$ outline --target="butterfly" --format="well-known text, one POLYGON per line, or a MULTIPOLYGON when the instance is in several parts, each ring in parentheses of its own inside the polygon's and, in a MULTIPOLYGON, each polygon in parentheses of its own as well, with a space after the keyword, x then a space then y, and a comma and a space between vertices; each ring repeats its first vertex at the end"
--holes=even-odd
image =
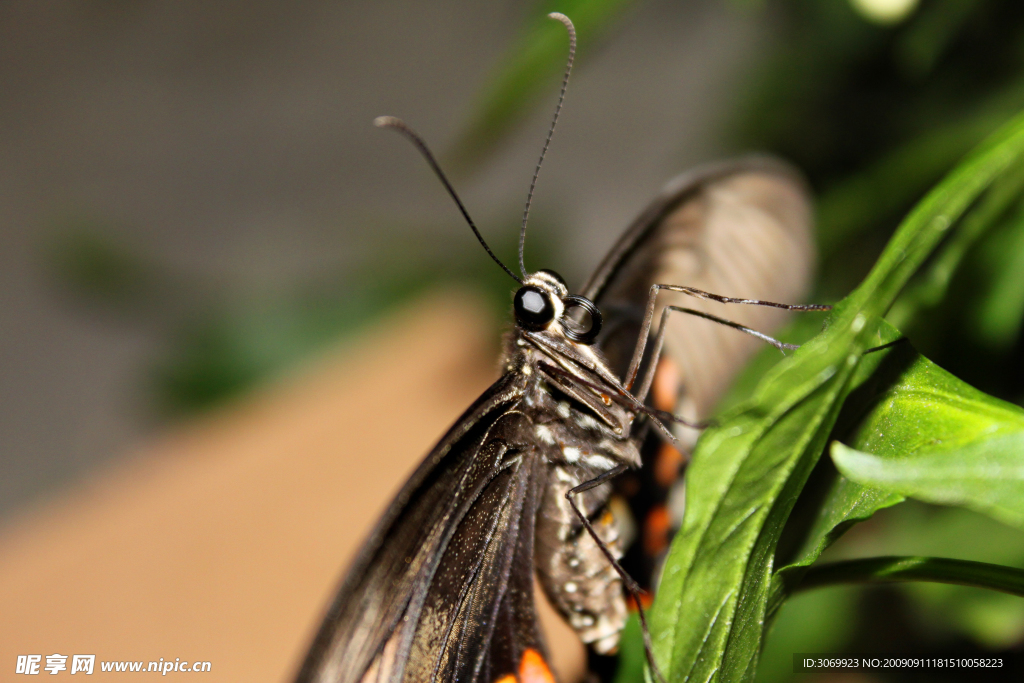
MULTIPOLYGON (((770 158, 751 158, 701 168, 674 179, 621 236, 577 295, 554 270, 527 271, 522 259, 529 199, 520 236, 519 275, 507 267, 490 249, 423 140, 399 119, 381 116, 375 124, 403 133, 418 149, 444 185, 487 253, 519 284, 513 296, 514 325, 503 341, 502 376, 459 417, 398 493, 360 551, 329 608, 298 675, 298 683, 344 683, 452 681, 479 683, 546 683, 555 681, 533 599, 535 577, 553 606, 596 653, 613 653, 628 615, 627 598, 631 596, 643 616, 640 588, 621 566, 625 540, 613 507, 613 479, 628 471, 641 471, 645 441, 684 451, 676 431, 697 428, 758 336, 782 349, 788 346, 754 330, 775 328, 786 309, 821 310, 821 306, 797 306, 709 293, 715 291, 768 294, 775 300, 796 300, 805 294, 813 264, 810 204, 798 173, 770 158), (722 319, 709 310, 710 305, 747 304, 738 320, 722 319)), ((546 153, 562 105, 575 46, 573 25, 564 15, 553 14, 570 32, 570 56, 555 116, 543 149, 546 153)), ((661 498, 669 496, 670 482, 662 481, 661 498)))

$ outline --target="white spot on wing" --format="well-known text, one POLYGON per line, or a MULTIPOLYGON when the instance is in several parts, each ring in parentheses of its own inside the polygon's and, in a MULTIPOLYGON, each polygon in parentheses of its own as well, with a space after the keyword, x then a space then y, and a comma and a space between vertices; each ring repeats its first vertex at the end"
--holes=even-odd
POLYGON ((567 461, 571 463, 575 463, 580 459, 581 453, 578 448, 566 446, 562 448, 563 455, 567 461))
POLYGON ((545 425, 536 425, 534 430, 537 437, 544 443, 548 445, 554 445, 555 440, 550 428, 545 425))

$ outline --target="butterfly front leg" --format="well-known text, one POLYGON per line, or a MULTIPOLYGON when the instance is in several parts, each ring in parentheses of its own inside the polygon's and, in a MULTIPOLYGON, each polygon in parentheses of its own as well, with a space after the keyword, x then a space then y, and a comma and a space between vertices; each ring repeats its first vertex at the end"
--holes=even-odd
MULTIPOLYGON (((823 311, 832 310, 830 305, 810 304, 806 305, 786 304, 754 299, 743 299, 723 296, 686 286, 662 284, 655 284, 651 286, 639 337, 624 380, 625 389, 630 390, 635 382, 646 348, 656 306, 658 293, 664 290, 682 293, 699 299, 710 300, 725 304, 741 304, 800 311, 823 311)), ((760 339, 781 350, 798 348, 798 346, 784 343, 768 335, 735 322, 697 310, 679 306, 669 305, 662 310, 651 358, 639 391, 634 394, 639 401, 644 401, 650 389, 663 346, 667 319, 670 312, 682 312, 719 323, 760 339)))

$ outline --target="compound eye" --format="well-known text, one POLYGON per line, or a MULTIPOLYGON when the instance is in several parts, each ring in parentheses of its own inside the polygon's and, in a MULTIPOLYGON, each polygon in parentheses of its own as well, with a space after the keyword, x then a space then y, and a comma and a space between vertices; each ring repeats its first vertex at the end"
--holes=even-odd
POLYGON ((546 327, 554 317, 554 307, 547 293, 537 287, 528 285, 520 288, 516 293, 514 299, 514 311, 517 322, 526 329, 537 330, 546 327))
POLYGON ((599 309, 589 300, 581 296, 568 296, 563 299, 565 311, 562 321, 566 336, 573 341, 588 345, 593 344, 596 340, 602 328, 602 316, 599 309))

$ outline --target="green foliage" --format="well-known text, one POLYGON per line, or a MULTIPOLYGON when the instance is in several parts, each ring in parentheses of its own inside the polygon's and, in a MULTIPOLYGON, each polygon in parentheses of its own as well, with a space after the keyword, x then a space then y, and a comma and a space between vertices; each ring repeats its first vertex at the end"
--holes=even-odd
POLYGON ((775 622, 769 639, 759 661, 757 672, 757 680, 763 683, 786 680, 793 674, 793 652, 839 652, 856 627, 856 589, 845 587, 837 589, 802 592, 787 600, 775 622))
MULTIPOLYGON (((938 444, 954 448, 991 436, 1008 433, 1024 426, 1024 411, 977 391, 922 357, 907 343, 900 343, 896 329, 884 326, 880 341, 885 340, 890 346, 875 353, 861 366, 864 382, 855 382, 858 392, 868 394, 867 406, 857 406, 858 422, 843 438, 851 445, 894 460, 938 444)), ((858 479, 839 477, 833 481, 804 544, 794 561, 778 570, 775 591, 783 591, 783 584, 796 585, 804 568, 817 559, 823 551, 854 523, 865 520, 877 511, 904 501, 904 494, 890 487, 870 487, 858 479)), ((838 443, 833 446, 833 454, 844 447, 838 443)))
MULTIPOLYGON (((809 564, 841 526, 870 515, 879 506, 898 502, 893 496, 847 489, 823 507, 826 523, 814 527, 821 538, 811 537, 807 552, 786 577, 773 575, 776 549, 790 514, 833 429, 845 399, 871 376, 894 347, 894 331, 882 318, 929 255, 983 192, 1008 171, 1012 172, 1024 152, 1024 116, 1018 116, 970 155, 909 214, 861 285, 836 306, 825 330, 767 373, 749 400, 728 411, 699 440, 687 477, 687 512, 667 559, 651 617, 655 651, 670 680, 753 680, 766 624, 790 582, 800 574, 792 570, 809 564)), ((965 430, 977 429, 976 421, 965 420, 965 430)), ((931 401, 940 401, 941 392, 932 392, 931 401)))
POLYGON ((135 311, 153 296, 159 281, 158 270, 109 235, 97 221, 80 219, 62 223, 58 228, 60 237, 52 240, 47 254, 57 281, 63 289, 80 299, 94 302, 116 311, 135 311))
POLYGON ((621 635, 621 641, 618 655, 619 659, 614 683, 627 683, 642 680, 646 659, 640 623, 636 615, 631 615, 621 635))
MULTIPOLYGON (((757 672, 759 682, 794 680, 792 658, 793 652, 890 652, 894 651, 947 653, 963 651, 966 643, 974 643, 979 654, 1004 651, 1024 638, 1024 602, 1018 596, 970 586, 914 581, 879 586, 838 584, 818 590, 808 590, 805 581, 781 603, 773 617, 757 672)), ((835 545, 825 551, 823 560, 832 561, 900 555, 960 559, 1024 568, 1024 533, 962 508, 929 506, 909 499, 902 504, 879 511, 868 523, 857 525, 835 545)))
POLYGON ((982 296, 975 316, 977 336, 990 346, 1001 350, 1010 347, 1019 336, 1024 313, 1024 267, 1024 206, 1018 204, 1014 213, 1006 222, 1005 228, 988 247, 984 269, 991 274, 991 279, 982 296))
MULTIPOLYGON (((765 14, 777 22, 775 41, 759 58, 734 110, 729 143, 739 149, 766 149, 795 161, 809 176, 819 198, 819 238, 822 254, 817 301, 838 298, 853 288, 873 264, 897 222, 958 159, 1024 105, 1024 5, 993 0, 929 0, 897 26, 883 27, 865 22, 848 1, 776 0, 766 3, 765 14)), ((928 357, 971 384, 1013 402, 1024 399, 1020 326, 1023 294, 1010 262, 1021 254, 1009 216, 980 239, 968 238, 943 291, 929 294, 931 316, 905 316, 897 309, 890 318, 928 357)))
POLYGON ((439 280, 429 271, 418 269, 392 279, 371 279, 356 286, 343 282, 332 283, 334 291, 322 286, 288 294, 275 299, 252 301, 243 306, 208 305, 187 310, 183 319, 174 323, 170 336, 173 343, 170 352, 156 364, 152 375, 160 398, 159 410, 171 415, 183 415, 211 408, 243 393, 339 338, 345 336, 439 280))
MULTIPOLYGON (((1008 434, 1000 434, 1014 426, 1021 427, 1019 414, 1017 419, 993 425, 998 435, 987 434, 969 441, 960 448, 943 443, 941 447, 918 450, 906 446, 901 457, 890 459, 854 450, 836 442, 832 447, 832 457, 840 471, 845 477, 860 484, 939 504, 958 505, 989 514, 997 520, 1024 528, 1024 433, 1018 431, 1008 434)), ((944 407, 942 403, 936 403, 940 411, 944 407)), ((964 422, 973 422, 971 415, 964 422)))
POLYGON ((880 583, 910 581, 938 582, 986 588, 1024 597, 1024 571, 999 565, 970 561, 925 557, 877 557, 822 565, 808 570, 800 585, 800 590, 805 590, 842 583, 880 583))

